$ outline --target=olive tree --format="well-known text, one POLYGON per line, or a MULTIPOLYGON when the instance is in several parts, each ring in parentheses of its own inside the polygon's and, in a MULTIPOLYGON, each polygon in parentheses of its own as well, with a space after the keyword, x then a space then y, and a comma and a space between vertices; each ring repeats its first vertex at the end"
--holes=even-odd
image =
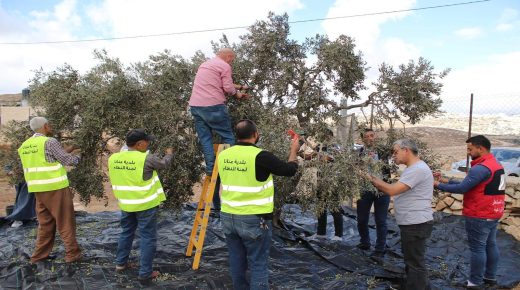
MULTIPOLYGON (((319 34, 301 41, 290 39, 290 27, 287 15, 269 14, 266 20, 257 21, 233 44, 224 36, 212 44, 215 51, 223 47, 231 47, 237 53, 233 68, 235 82, 248 84, 251 88, 249 100, 229 98, 229 109, 233 122, 247 117, 257 123, 261 134, 260 145, 284 159, 289 149, 287 129, 297 128, 321 141, 327 135, 326 130, 337 122, 340 111, 374 105, 378 120, 403 119, 413 123, 424 117, 439 112, 441 101, 438 97, 442 87, 440 80, 447 72, 435 73, 432 65, 422 58, 396 68, 382 63, 379 78, 366 101, 359 96, 366 93, 365 81, 366 63, 351 37, 342 35, 335 39, 319 34), (340 100, 348 100, 348 107, 340 100)), ((106 162, 109 151, 108 144, 115 140, 122 141, 129 128, 144 128, 158 138, 151 149, 160 153, 167 147, 173 147, 175 151, 172 166, 160 173, 168 198, 167 205, 176 207, 191 199, 193 186, 203 174, 203 159, 196 136, 191 115, 187 109, 193 81, 197 68, 208 57, 198 50, 190 59, 164 51, 141 62, 126 65, 105 51, 94 51, 96 65, 83 74, 66 64, 51 72, 37 71, 31 83, 31 104, 50 120, 60 140, 75 143, 81 150, 82 162, 70 172, 71 186, 81 197, 84 202, 89 202, 91 197, 100 198, 104 196, 103 183, 106 179, 106 162)), ((365 185, 357 169, 368 165, 351 150, 344 148, 334 153, 336 161, 329 163, 316 160, 302 166, 318 168, 319 182, 315 186, 322 196, 297 196, 297 201, 305 206, 313 205, 317 211, 334 206, 358 194, 365 185)), ((280 203, 294 199, 294 189, 299 180, 298 176, 294 178, 275 178, 276 188, 280 203)), ((11 138, 21 138, 21 134, 10 134, 11 138)))

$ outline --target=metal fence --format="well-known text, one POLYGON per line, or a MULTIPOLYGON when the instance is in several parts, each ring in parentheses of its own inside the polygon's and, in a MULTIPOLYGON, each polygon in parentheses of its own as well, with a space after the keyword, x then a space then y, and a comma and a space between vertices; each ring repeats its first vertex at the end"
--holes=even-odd
POLYGON ((438 116, 425 118, 415 126, 433 127, 460 130, 468 132, 469 128, 471 114, 471 133, 475 134, 520 136, 520 93, 498 94, 473 94, 473 103, 471 109, 471 92, 466 95, 454 97, 442 97, 443 103, 441 108, 444 113, 438 116))

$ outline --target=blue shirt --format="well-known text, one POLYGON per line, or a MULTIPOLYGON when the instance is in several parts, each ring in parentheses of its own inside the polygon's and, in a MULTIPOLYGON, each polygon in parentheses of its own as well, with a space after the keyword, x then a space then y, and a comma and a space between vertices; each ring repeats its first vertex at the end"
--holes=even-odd
POLYGON ((439 183, 437 187, 439 190, 447 192, 464 194, 480 183, 490 178, 492 172, 488 168, 482 165, 476 165, 470 169, 467 176, 460 182, 451 180, 447 183, 439 183))

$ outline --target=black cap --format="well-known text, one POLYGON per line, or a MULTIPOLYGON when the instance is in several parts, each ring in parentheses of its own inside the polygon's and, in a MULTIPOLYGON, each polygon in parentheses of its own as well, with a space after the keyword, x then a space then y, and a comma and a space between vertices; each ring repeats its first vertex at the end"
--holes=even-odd
POLYGON ((136 144, 138 141, 142 140, 153 141, 155 140, 155 136, 146 133, 144 129, 132 129, 127 133, 126 138, 126 143, 128 146, 132 146, 136 144))

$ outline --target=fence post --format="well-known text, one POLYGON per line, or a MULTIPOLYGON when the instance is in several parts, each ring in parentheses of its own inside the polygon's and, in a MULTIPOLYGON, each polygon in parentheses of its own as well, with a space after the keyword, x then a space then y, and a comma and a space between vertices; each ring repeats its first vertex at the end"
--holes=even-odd
MULTIPOLYGON (((472 124, 472 120, 473 104, 473 100, 474 96, 473 93, 471 93, 470 98, 470 105, 469 122, 468 135, 468 139, 471 138, 472 124)), ((467 155, 466 162, 466 174, 468 173, 469 169, 469 155, 467 155)))

